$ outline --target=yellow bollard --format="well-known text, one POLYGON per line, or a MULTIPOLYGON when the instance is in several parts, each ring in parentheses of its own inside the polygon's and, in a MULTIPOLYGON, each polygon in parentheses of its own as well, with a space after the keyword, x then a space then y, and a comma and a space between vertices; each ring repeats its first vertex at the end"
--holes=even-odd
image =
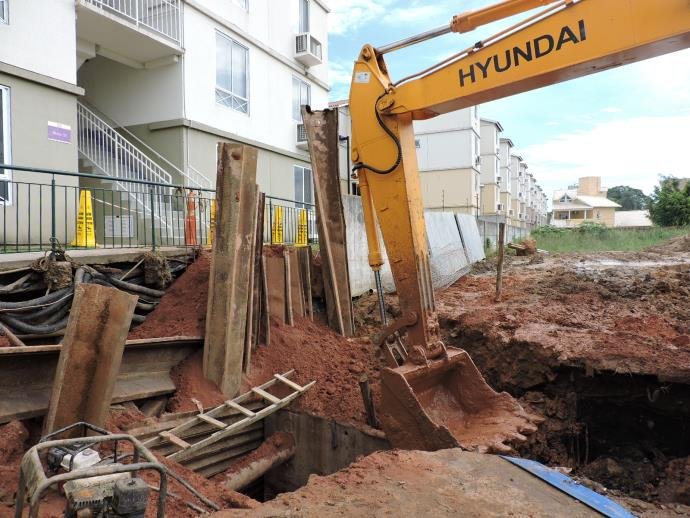
POLYGON ((308 228, 307 209, 300 209, 298 215, 297 234, 295 240, 295 246, 299 247, 308 246, 308 228))
POLYGON ((274 214, 272 230, 272 244, 283 244, 283 206, 276 206, 274 209, 274 214))
POLYGON ((215 199, 211 199, 210 221, 208 239, 208 246, 211 247, 212 245, 215 228, 216 201, 215 199))
POLYGON ((84 247, 97 247, 96 242, 94 225, 91 193, 90 190, 81 190, 80 193, 78 215, 76 225, 76 236, 69 246, 84 247))

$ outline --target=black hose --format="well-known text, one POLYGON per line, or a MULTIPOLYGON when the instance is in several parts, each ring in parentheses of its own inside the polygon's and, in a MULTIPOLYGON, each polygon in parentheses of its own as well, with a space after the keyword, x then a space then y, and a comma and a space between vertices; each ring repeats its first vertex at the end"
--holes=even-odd
POLYGON ((63 329, 66 326, 68 318, 66 317, 56 323, 48 325, 31 325, 6 315, 1 317, 0 316, 0 321, 14 330, 26 334, 34 334, 41 335, 53 333, 63 329))
POLYGON ((386 169, 379 169, 375 167, 361 162, 354 165, 352 171, 354 172, 360 169, 366 169, 378 174, 385 175, 391 173, 398 167, 402 160, 402 149, 400 141, 390 128, 385 124, 377 107, 379 100, 385 96, 387 92, 385 91, 378 97, 374 107, 374 109, 377 121, 382 128, 389 136, 395 144, 397 149, 397 158, 393 165, 386 169))
POLYGON ((25 301, 17 302, 0 302, 0 310, 22 310, 26 311, 30 310, 33 306, 45 304, 57 301, 69 292, 70 294, 72 290, 71 286, 68 288, 63 288, 50 293, 41 297, 25 301))
POLYGON ((35 323, 55 313, 68 304, 71 306, 71 302, 73 294, 69 293, 63 298, 42 308, 34 313, 16 313, 12 315, 15 318, 30 323, 35 323))

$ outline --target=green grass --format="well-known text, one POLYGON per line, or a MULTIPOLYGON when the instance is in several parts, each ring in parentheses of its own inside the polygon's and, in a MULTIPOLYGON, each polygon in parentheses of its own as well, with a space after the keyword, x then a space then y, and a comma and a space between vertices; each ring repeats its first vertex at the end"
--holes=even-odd
POLYGON ((649 247, 657 245, 673 237, 690 234, 690 227, 654 227, 646 229, 612 229, 594 224, 589 224, 584 227, 569 229, 562 229, 551 227, 542 227, 532 232, 532 237, 536 239, 538 248, 552 252, 559 252, 563 253, 574 252, 629 251, 639 251, 649 247))

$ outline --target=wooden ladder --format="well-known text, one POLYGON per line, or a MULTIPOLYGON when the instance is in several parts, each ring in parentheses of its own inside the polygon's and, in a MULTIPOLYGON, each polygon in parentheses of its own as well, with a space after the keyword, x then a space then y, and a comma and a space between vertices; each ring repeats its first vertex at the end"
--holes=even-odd
POLYGON ((144 446, 152 446, 160 438, 179 448, 176 452, 167 456, 169 458, 179 462, 193 456, 193 454, 206 447, 235 433, 241 429, 266 417, 281 408, 286 406, 315 384, 314 380, 303 387, 288 378, 294 373, 294 369, 282 374, 274 374, 274 378, 259 386, 253 388, 249 391, 205 413, 198 414, 187 421, 170 430, 161 432, 156 436, 144 442, 144 446), (203 423, 209 424, 219 429, 208 437, 198 442, 191 444, 179 437, 180 433, 203 423), (228 424, 216 419, 228 408, 234 409, 244 416, 241 420, 228 424), (292 389, 290 394, 282 398, 270 394, 266 389, 276 384, 277 382, 292 389), (262 408, 251 410, 241 404, 257 396, 267 404, 262 408))

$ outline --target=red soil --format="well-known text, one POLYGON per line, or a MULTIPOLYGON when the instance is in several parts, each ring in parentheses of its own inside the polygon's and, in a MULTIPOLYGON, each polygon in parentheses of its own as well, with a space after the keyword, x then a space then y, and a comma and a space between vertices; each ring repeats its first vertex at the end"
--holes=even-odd
POLYGON ((197 410, 198 406, 194 400, 198 401, 204 408, 220 405, 228 399, 219 389, 216 384, 204 378, 202 368, 203 352, 199 351, 191 355, 178 365, 172 369, 171 374, 177 390, 168 403, 168 412, 180 412, 197 410))
POLYGON ((379 392, 378 380, 380 360, 369 340, 348 339, 327 328, 324 324, 313 322, 306 318, 296 317, 294 327, 276 321, 272 322, 270 346, 261 345, 252 353, 250 374, 244 381, 245 388, 261 384, 268 380, 276 373, 283 373, 292 369, 296 371, 292 379, 303 385, 316 379, 316 384, 296 401, 297 406, 321 416, 358 424, 365 424, 365 412, 358 382, 363 373, 372 381, 372 389, 376 398, 379 392))
POLYGON ((145 322, 129 333, 128 339, 149 338, 179 336, 203 336, 205 331, 205 325, 210 259, 210 253, 201 253, 197 259, 168 289, 156 309, 147 316, 145 322))

